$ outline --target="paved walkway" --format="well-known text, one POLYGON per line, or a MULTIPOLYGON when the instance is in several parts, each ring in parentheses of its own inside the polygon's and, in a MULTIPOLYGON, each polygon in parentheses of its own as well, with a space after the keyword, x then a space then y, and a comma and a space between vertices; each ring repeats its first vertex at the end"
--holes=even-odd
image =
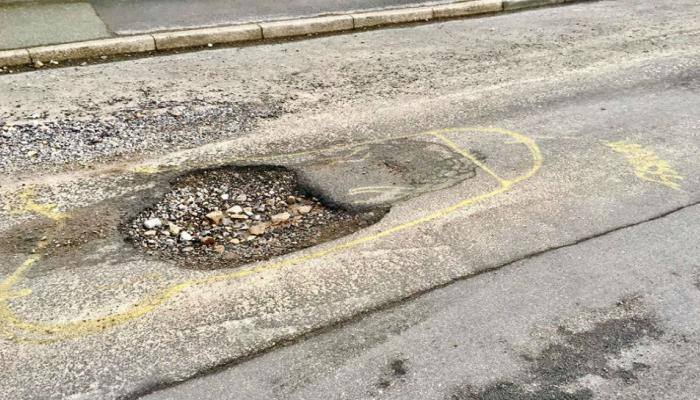
POLYGON ((232 0, 201 0, 196 2, 181 0, 152 0, 148 1, 128 0, 109 0, 40 2, 9 2, 0 0, 0 50, 95 39, 114 36, 157 31, 232 24, 264 20, 283 19, 359 10, 402 7, 437 2, 414 0, 295 0, 287 1, 265 0, 254 1, 232 0))

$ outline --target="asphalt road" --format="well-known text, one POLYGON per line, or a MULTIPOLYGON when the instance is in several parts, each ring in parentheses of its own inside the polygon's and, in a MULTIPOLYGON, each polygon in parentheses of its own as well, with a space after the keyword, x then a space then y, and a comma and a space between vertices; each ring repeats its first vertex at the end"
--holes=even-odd
POLYGON ((699 121, 700 7, 693 1, 602 1, 495 16, 286 42, 0 76, 1 145, 0 210, 0 398, 116 398, 237 395, 244 398, 405 398, 410 391, 436 398, 590 398, 594 396, 697 398, 698 292, 697 287, 697 204, 700 199, 699 121), (237 269, 194 270, 145 255, 125 241, 118 227, 164 192, 173 176, 197 169, 231 163, 284 165, 297 171, 309 186, 338 204, 353 206, 392 205, 384 220, 350 236, 290 255, 237 269), (178 386, 172 385, 231 365, 232 369, 178 386))
POLYGON ((463 280, 412 300, 226 369, 144 397, 148 399, 444 399, 457 400, 480 399, 518 400, 531 399, 697 399, 700 392, 700 319, 700 246, 700 206, 692 206, 663 217, 511 264, 498 271, 463 280))

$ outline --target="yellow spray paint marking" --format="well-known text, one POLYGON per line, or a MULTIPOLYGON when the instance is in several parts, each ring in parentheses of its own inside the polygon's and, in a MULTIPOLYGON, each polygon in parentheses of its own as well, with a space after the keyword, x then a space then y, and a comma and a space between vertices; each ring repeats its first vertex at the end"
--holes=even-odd
POLYGON ((0 300, 7 299, 12 299, 24 297, 31 295, 32 291, 29 289, 24 288, 26 289, 17 290, 13 292, 11 291, 6 291, 2 293, 0 293, 0 300))
POLYGON ((11 209, 12 214, 33 214, 40 215, 55 221, 63 220, 67 215, 56 210, 56 205, 52 204, 42 204, 36 203, 34 199, 35 193, 33 188, 28 188, 19 193, 18 197, 20 201, 19 205, 11 209))
MULTIPOLYGON (((42 344, 99 332, 142 316, 152 311, 187 288, 219 282, 235 280, 263 272, 276 270, 297 265, 364 244, 443 217, 507 191, 514 185, 533 176, 542 166, 541 152, 535 142, 526 136, 515 132, 494 128, 455 128, 428 132, 407 136, 432 135, 438 138, 459 153, 471 160, 486 173, 495 178, 499 184, 497 188, 489 192, 467 198, 445 208, 435 211, 424 216, 389 228, 382 231, 312 252, 308 254, 284 259, 278 261, 218 274, 203 278, 187 280, 164 289, 121 311, 98 318, 61 323, 42 323, 25 321, 10 310, 8 300, 10 293, 17 293, 11 288, 21 280, 40 256, 35 255, 26 260, 17 270, 0 283, 0 334, 13 341, 20 343, 42 344), (464 131, 503 135, 526 147, 530 154, 532 164, 527 172, 511 180, 500 178, 491 169, 447 138, 445 134, 466 132, 464 131)), ((41 242, 38 247, 43 247, 41 242)))
POLYGON ((616 152, 624 155, 627 161, 634 169, 635 175, 641 179, 663 185, 673 189, 679 190, 681 186, 679 181, 684 179, 679 173, 672 168, 668 162, 659 158, 653 150, 649 148, 645 148, 638 144, 632 143, 627 140, 613 142, 605 142, 605 145, 611 148, 616 152))
POLYGON ((499 176, 487 166, 471 154, 454 143, 443 135, 439 133, 433 133, 433 135, 441 140, 449 147, 459 154, 463 156, 468 159, 478 167, 498 181, 500 185, 504 186, 508 186, 513 183, 504 179, 499 176))

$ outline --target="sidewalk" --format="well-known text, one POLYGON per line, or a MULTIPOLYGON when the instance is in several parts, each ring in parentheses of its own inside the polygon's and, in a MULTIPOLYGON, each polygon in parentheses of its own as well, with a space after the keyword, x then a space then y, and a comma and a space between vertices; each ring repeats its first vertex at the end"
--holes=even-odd
POLYGON ((195 2, 180 0, 160 0, 144 1, 132 0, 52 1, 0 0, 0 67, 3 71, 14 72, 6 67, 33 65, 40 68, 47 63, 58 65, 59 61, 105 60, 110 56, 115 56, 236 44, 272 39, 277 40, 309 35, 322 34, 441 19, 471 17, 569 2, 578 0, 452 0, 430 1, 402 0, 297 0, 286 2, 267 0, 245 3, 240 0, 206 0, 195 2))
POLYGON ((16 1, 0 0, 0 50, 4 50, 72 42, 159 31, 238 24, 242 23, 306 17, 363 10, 405 7, 441 3, 436 1, 404 0, 293 0, 289 1, 267 0, 246 1, 240 0, 200 0, 195 2, 182 0, 155 0, 151 1, 123 0, 62 1, 16 1))

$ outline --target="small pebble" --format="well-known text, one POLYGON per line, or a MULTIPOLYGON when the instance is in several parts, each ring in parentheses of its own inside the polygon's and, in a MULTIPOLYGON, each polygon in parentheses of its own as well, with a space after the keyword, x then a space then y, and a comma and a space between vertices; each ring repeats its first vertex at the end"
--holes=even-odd
POLYGON ((188 231, 184 231, 180 233, 180 237, 179 235, 181 241, 186 242, 192 241, 193 239, 192 235, 187 232, 188 231))
POLYGON ((284 212, 282 213, 276 214, 271 217, 271 220, 273 224, 279 224, 285 222, 289 220, 291 216, 288 212, 284 212))
POLYGON ((162 221, 158 218, 151 218, 146 220, 145 220, 143 224, 145 228, 149 229, 149 230, 162 226, 162 221))
POLYGON ((224 217, 224 216, 223 212, 219 211, 215 211, 207 214, 206 217, 213 223, 218 225, 224 217))

